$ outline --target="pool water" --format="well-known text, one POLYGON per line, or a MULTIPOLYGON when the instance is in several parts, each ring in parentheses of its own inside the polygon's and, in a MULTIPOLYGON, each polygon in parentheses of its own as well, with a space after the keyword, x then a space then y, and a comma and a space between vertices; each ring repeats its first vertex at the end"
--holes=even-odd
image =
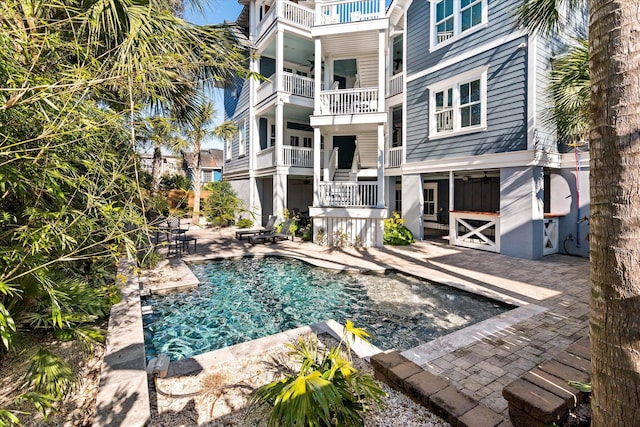
POLYGON ((295 259, 267 257, 219 260, 190 266, 202 285, 195 289, 163 296, 148 296, 143 303, 152 306, 154 313, 143 317, 147 359, 153 358, 158 353, 165 353, 174 361, 298 327, 332 319, 340 323, 349 319, 372 334, 372 343, 382 349, 405 350, 512 309, 510 305, 401 273, 365 274, 340 272, 315 267, 295 259))

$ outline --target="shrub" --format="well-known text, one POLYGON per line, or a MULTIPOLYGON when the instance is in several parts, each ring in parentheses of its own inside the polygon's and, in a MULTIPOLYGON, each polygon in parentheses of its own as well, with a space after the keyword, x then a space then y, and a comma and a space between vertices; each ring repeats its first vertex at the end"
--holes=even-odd
POLYGON ((248 228, 252 227, 253 223, 253 221, 247 218, 242 218, 237 221, 236 226, 239 228, 248 228))
POLYGON ((162 191, 168 191, 174 189, 185 190, 189 190, 192 184, 190 180, 186 176, 179 174, 169 174, 161 176, 160 189, 162 191))
POLYGON ((392 217, 384 220, 384 230, 383 243, 390 245, 406 245, 416 242, 410 230, 404 226, 404 221, 397 212, 394 212, 392 217))
POLYGON ((351 321, 347 321, 343 336, 338 345, 327 350, 319 349, 317 335, 306 339, 301 336, 295 344, 288 344, 290 350, 289 354, 298 368, 297 374, 292 370, 284 374, 284 378, 265 385, 257 389, 252 396, 252 401, 255 406, 262 407, 266 404, 269 410, 268 426, 364 426, 361 413, 373 406, 381 407, 385 393, 375 382, 371 376, 355 369, 352 365, 350 341, 357 337, 365 340, 370 336, 363 329, 355 328, 351 321))
POLYGON ((234 221, 238 214, 243 211, 243 203, 231 186, 229 182, 224 180, 217 182, 211 182, 204 185, 204 189, 212 192, 205 200, 204 207, 204 213, 208 221, 213 224, 219 226, 225 226, 234 221))

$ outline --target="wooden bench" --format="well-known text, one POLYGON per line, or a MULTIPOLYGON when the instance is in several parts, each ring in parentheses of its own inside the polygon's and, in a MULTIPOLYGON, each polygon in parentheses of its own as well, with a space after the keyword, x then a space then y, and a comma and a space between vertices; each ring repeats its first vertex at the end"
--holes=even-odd
POLYGON ((544 427, 554 423, 560 424, 568 417, 569 411, 573 409, 584 400, 586 394, 569 385, 567 381, 575 381, 583 383, 590 382, 590 345, 588 337, 577 341, 560 354, 529 371, 516 380, 504 387, 502 394, 508 402, 509 414, 513 427, 544 427))

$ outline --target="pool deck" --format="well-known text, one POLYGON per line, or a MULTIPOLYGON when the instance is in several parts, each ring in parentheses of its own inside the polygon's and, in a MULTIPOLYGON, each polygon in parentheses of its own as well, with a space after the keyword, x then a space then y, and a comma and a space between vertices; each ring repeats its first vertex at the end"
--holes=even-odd
MULTIPOLYGON (((410 246, 360 249, 352 248, 343 249, 322 247, 299 240, 252 246, 245 240, 239 241, 234 238, 234 229, 217 230, 193 227, 188 233, 197 239, 197 254, 183 254, 181 260, 189 262, 225 257, 276 255, 296 257, 320 266, 344 269, 378 270, 391 268, 511 303, 519 308, 444 337, 434 342, 402 352, 403 356, 416 363, 429 372, 446 380, 464 394, 502 416, 504 420, 500 426, 509 427, 507 402, 502 396, 503 387, 547 359, 557 354, 579 339, 587 336, 589 309, 589 263, 587 259, 562 255, 551 255, 536 261, 526 260, 475 250, 455 247, 439 242, 418 242, 410 246)), ((180 260, 174 258, 165 271, 168 281, 184 277, 184 272, 179 270, 180 260)))

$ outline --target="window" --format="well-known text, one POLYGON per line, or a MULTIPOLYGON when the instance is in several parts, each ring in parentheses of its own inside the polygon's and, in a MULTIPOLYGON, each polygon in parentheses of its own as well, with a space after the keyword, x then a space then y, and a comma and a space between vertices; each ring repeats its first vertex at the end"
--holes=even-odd
POLYGON ((292 135, 291 137, 290 135, 290 146, 294 146, 298 147, 300 145, 299 136, 296 136, 292 135))
POLYGON ((303 137, 303 147, 310 148, 312 147, 312 138, 310 137, 303 137))
POLYGON ((242 121, 238 127, 239 152, 238 153, 239 156, 243 156, 245 155, 246 147, 246 121, 242 121))
POLYGON ((431 3, 431 17, 432 37, 431 46, 434 47, 440 45, 453 38, 475 28, 480 28, 481 24, 488 22, 487 4, 487 0, 439 0, 431 3))
POLYGON ((225 144, 226 160, 231 160, 232 158, 232 143, 231 138, 226 138, 225 140, 225 144))
POLYGON ((483 67, 436 84, 429 87, 430 95, 430 138, 468 132, 474 132, 486 129, 486 90, 487 68, 483 67))
POLYGON ((424 207, 423 216, 423 220, 430 220, 437 221, 437 183, 423 183, 423 201, 424 207))
POLYGON ((271 147, 275 146, 276 140, 276 126, 275 124, 271 124, 270 129, 270 147, 271 147))
POLYGON ((203 172, 202 170, 202 182, 205 183, 211 182, 213 181, 212 176, 212 171, 208 170, 204 170, 203 172))

